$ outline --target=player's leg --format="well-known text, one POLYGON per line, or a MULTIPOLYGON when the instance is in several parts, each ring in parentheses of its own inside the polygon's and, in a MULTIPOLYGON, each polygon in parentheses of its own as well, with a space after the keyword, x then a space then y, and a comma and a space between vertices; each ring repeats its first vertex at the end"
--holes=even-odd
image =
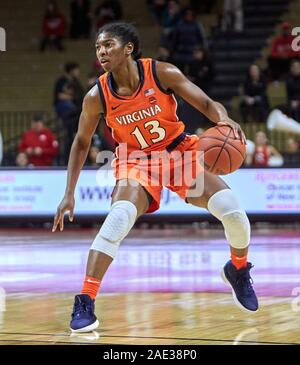
POLYGON ((112 204, 109 212, 99 232, 93 242, 89 254, 85 278, 81 294, 76 296, 72 318, 70 326, 73 332, 88 332, 93 330, 98 327, 99 323, 94 313, 94 301, 100 286, 102 279, 113 260, 116 254, 121 241, 126 237, 138 217, 147 211, 150 203, 149 194, 140 184, 131 185, 131 180, 127 181, 125 186, 121 185, 121 180, 118 180, 112 196, 112 204))
POLYGON ((232 287, 234 299, 238 305, 244 309, 251 311, 258 311, 258 304, 257 299, 251 284, 251 280, 249 272, 252 266, 247 260, 248 249, 250 238, 250 223, 244 210, 240 205, 234 194, 229 188, 224 181, 217 176, 205 171, 204 174, 204 180, 203 195, 196 197, 187 197, 188 202, 196 206, 205 208, 218 219, 222 222, 225 231, 225 235, 230 244, 231 258, 224 267, 222 274, 224 280, 232 287))
POLYGON ((128 179, 127 185, 123 186, 120 184, 121 180, 118 180, 112 196, 112 203, 110 211, 107 217, 93 243, 90 251, 87 266, 86 275, 96 278, 101 281, 105 273, 116 254, 120 243, 127 235, 138 217, 145 213, 148 209, 149 205, 149 196, 145 189, 139 184, 134 186, 130 185, 130 179, 128 179))

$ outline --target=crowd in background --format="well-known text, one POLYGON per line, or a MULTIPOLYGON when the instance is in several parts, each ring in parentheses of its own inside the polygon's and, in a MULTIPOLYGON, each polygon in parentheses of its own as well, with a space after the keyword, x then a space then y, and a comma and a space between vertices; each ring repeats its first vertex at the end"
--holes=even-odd
POLYGON ((121 19, 123 15, 122 7, 119 0, 106 0, 101 2, 93 9, 92 9, 90 0, 71 0, 69 8, 70 22, 69 26, 66 21, 67 17, 59 8, 58 3, 54 0, 48 0, 42 22, 42 34, 43 34, 40 45, 40 50, 41 52, 45 51, 46 47, 51 46, 55 47, 59 51, 64 51, 63 42, 64 38, 79 39, 89 39, 96 34, 98 28, 109 22, 121 19))
MULTIPOLYGON (((210 42, 200 21, 201 14, 209 14, 214 6, 215 0, 190 1, 188 7, 183 8, 179 0, 147 0, 149 13, 160 30, 160 42, 157 59, 170 62, 180 68, 189 79, 209 95, 215 75, 213 55, 210 42)), ((271 108, 267 93, 268 83, 282 81, 286 84, 287 104, 281 107, 287 115, 300 123, 300 62, 299 53, 292 50, 291 24, 283 22, 281 34, 273 40, 267 68, 263 70, 254 63, 250 66, 242 88, 239 107, 242 123, 265 123, 271 108)), ((55 1, 50 0, 47 5, 42 25, 43 37, 40 44, 41 53, 51 45, 59 51, 64 51, 63 39, 68 36, 73 39, 89 39, 95 35, 98 28, 109 22, 122 19, 124 10, 118 0, 101 1, 93 10, 89 0, 71 0, 70 5, 70 23, 67 27, 66 17, 59 9, 55 1)), ((95 83, 102 71, 98 61, 94 60, 85 86, 80 83, 80 65, 75 62, 65 63, 64 72, 55 82, 53 106, 56 114, 61 120, 65 134, 64 145, 59 149, 62 154, 61 163, 67 164, 70 150, 77 127, 84 95, 95 83)), ((34 117, 30 131, 26 132, 20 142, 16 164, 20 166, 49 166, 55 163, 59 150, 57 139, 43 124, 43 116, 39 114, 34 117)), ((288 135, 285 152, 281 155, 274 147, 269 145, 266 133, 258 131, 252 148, 248 149, 248 154, 245 165, 268 166, 273 157, 293 163, 300 163, 295 156, 299 156, 299 143, 294 136, 288 135)), ((225 0, 223 13, 219 20, 219 32, 240 32, 244 30, 242 0, 225 0)), ((103 149, 114 150, 115 144, 105 123, 102 123, 102 132, 94 136, 87 162, 91 166, 96 165, 96 155, 103 149)), ((188 133, 201 133, 202 129, 198 125, 191 123, 186 115, 192 116, 196 109, 179 99, 178 115, 185 121, 188 133)), ((198 121, 198 116, 194 119, 198 121)))
MULTIPOLYGON (((190 1, 190 6, 186 8, 182 8, 179 1, 175 0, 163 1, 165 0, 154 0, 148 2, 154 20, 160 27, 160 44, 158 52, 158 60, 170 62, 174 64, 197 85, 208 93, 214 76, 213 61, 211 57, 207 39, 204 28, 199 20, 199 16, 200 8, 195 1, 190 1)), ((208 2, 202 3, 203 8, 207 4, 205 11, 209 11, 214 1, 210 1, 208 7, 208 2)))
MULTIPOLYGON (((287 98, 286 103, 275 107, 283 112, 286 116, 300 123, 300 52, 293 49, 292 44, 295 36, 291 35, 292 25, 286 21, 281 24, 281 33, 273 39, 271 46, 271 51, 268 57, 268 64, 267 68, 263 70, 253 63, 250 67, 246 79, 243 85, 240 106, 241 119, 243 123, 256 123, 265 124, 268 116, 271 111, 270 104, 267 93, 267 87, 271 82, 275 88, 279 87, 280 83, 284 83, 287 98)), ((260 130, 256 136, 255 144, 256 148, 253 152, 249 154, 246 160, 246 165, 261 166, 272 166, 274 160, 274 166, 279 166, 285 164, 290 166, 295 165, 299 165, 300 157, 300 144, 296 136, 291 133, 287 134, 286 143, 284 151, 281 156, 269 143, 266 134, 260 130)))
POLYGON ((261 70, 257 65, 251 65, 244 83, 243 88, 240 109, 242 117, 244 123, 251 121, 258 123, 264 123, 270 110, 269 105, 269 101, 267 95, 267 85, 271 82, 276 86, 280 81, 285 83, 287 98, 287 103, 285 111, 291 117, 300 122, 300 52, 292 49, 292 42, 295 37, 291 35, 291 25, 285 21, 281 26, 282 32, 279 36, 275 37, 271 46, 271 53, 268 59, 268 66, 265 70, 261 70))

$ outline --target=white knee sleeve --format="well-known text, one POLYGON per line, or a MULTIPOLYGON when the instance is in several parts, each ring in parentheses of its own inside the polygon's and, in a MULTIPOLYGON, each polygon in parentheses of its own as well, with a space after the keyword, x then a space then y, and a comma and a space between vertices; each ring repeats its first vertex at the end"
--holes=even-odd
POLYGON ((123 200, 119 200, 114 203, 111 207, 110 212, 106 218, 99 232, 95 238, 90 249, 102 252, 113 258, 115 257, 120 243, 127 235, 134 224, 137 216, 137 210, 135 205, 129 201, 123 200))
POLYGON ((209 199, 208 204, 208 210, 217 218, 222 222, 225 231, 225 235, 231 246, 235 248, 240 249, 246 248, 249 244, 250 238, 250 224, 247 216, 243 208, 240 207, 239 203, 234 195, 230 189, 224 189, 216 193, 209 199))

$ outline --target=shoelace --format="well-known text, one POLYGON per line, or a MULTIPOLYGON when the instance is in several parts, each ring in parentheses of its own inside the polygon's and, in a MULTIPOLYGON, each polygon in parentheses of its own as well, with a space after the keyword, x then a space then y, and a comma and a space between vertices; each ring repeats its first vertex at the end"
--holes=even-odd
POLYGON ((246 288, 248 296, 249 295, 251 295, 254 291, 252 286, 253 284, 253 280, 251 277, 249 272, 252 267, 253 269, 253 265, 248 269, 250 270, 245 270, 244 272, 240 274, 237 280, 237 285, 238 285, 242 288, 246 288))
POLYGON ((85 303, 81 302, 80 302, 76 304, 75 303, 75 307, 73 312, 73 316, 78 315, 76 314, 87 312, 88 310, 88 309, 85 303))

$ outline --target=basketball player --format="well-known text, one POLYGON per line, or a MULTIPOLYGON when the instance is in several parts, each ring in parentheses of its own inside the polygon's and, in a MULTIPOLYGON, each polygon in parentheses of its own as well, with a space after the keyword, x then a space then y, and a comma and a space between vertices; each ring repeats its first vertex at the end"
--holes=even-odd
MULTIPOLYGON (((239 125, 228 117, 227 113, 222 105, 212 100, 200 89, 188 80, 174 65, 140 57, 139 39, 135 27, 126 23, 110 23, 100 28, 96 42, 96 53, 100 63, 106 73, 100 77, 95 86, 85 96, 77 134, 74 140, 69 158, 67 184, 65 194, 56 212, 52 229, 53 233, 59 225, 61 232, 64 227, 64 214, 69 211, 69 220, 73 222, 74 210, 74 190, 82 167, 87 156, 91 140, 101 116, 104 115, 108 126, 112 129, 113 137, 119 145, 126 142, 128 151, 142 151, 148 154, 153 151, 166 151, 170 153, 175 150, 182 152, 195 151, 199 138, 195 135, 188 135, 184 133, 185 124, 177 119, 174 93, 180 96, 217 124, 228 125, 233 129, 235 136, 245 142, 245 137, 239 125)), ((73 332, 88 332, 97 328, 99 323, 94 313, 94 302, 104 275, 117 253, 119 245, 142 214, 152 212, 159 208, 162 186, 150 186, 144 174, 137 174, 132 178, 128 178, 127 172, 135 169, 137 163, 128 160, 125 166, 119 163, 118 151, 116 151, 115 167, 116 185, 113 191, 110 211, 90 248, 85 278, 81 294, 76 296, 70 326, 73 332)), ((206 209, 222 222, 226 237, 230 244, 231 258, 225 265, 222 271, 223 278, 231 288, 236 304, 243 309, 254 312, 258 310, 258 304, 249 272, 252 266, 247 260, 248 247, 250 238, 250 225, 245 212, 228 186, 217 176, 202 170, 201 174, 204 181, 203 193, 199 196, 187 197, 193 185, 176 186, 171 181, 167 187, 175 192, 188 203, 206 209)), ((191 164, 196 165, 198 160, 193 159, 191 164)))

